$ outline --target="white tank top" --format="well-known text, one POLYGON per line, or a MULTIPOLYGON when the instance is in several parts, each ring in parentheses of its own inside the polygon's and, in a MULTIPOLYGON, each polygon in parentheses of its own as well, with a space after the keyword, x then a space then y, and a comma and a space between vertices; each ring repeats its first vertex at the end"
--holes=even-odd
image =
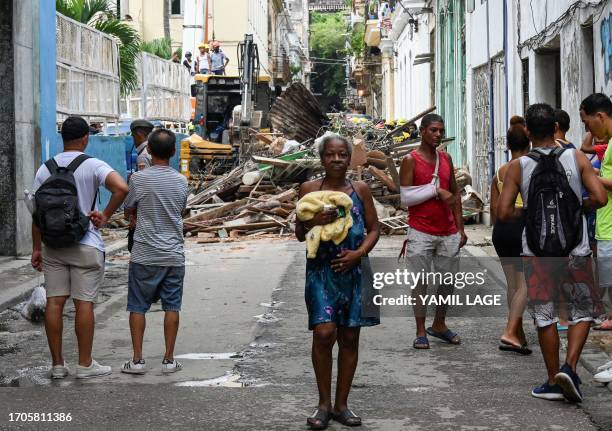
MULTIPOLYGON (((577 164, 576 153, 576 149, 567 149, 560 155, 560 162, 565 169, 569 184, 581 203, 582 203, 582 194, 583 186, 580 171, 577 164)), ((521 167, 521 184, 520 191, 525 209, 527 208, 528 202, 528 193, 531 176, 538 163, 527 156, 523 156, 519 159, 521 167)), ((582 238, 581 242, 574 248, 570 254, 576 256, 587 256, 591 254, 591 250, 589 244, 586 217, 582 216, 583 221, 582 238)), ((523 255, 528 256, 533 256, 532 252, 529 248, 527 243, 525 229, 523 230, 522 241, 523 255)), ((548 155, 554 148, 537 148, 536 150, 548 155)))

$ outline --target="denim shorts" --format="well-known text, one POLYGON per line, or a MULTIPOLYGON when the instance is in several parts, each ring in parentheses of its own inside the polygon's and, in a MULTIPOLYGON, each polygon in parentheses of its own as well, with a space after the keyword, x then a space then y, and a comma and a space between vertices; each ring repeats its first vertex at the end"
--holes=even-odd
POLYGON ((183 283, 185 272, 185 266, 160 266, 146 265, 130 262, 129 266, 128 283, 128 298, 127 311, 137 313, 143 314, 147 312, 154 301, 159 297, 162 302, 162 309, 165 311, 180 311, 182 302, 183 287, 183 283))

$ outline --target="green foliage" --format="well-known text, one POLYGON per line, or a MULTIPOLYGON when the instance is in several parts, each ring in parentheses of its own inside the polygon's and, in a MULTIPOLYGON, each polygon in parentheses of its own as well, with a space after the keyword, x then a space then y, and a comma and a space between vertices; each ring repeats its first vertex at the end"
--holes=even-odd
POLYGON ((172 55, 171 40, 167 38, 160 38, 147 42, 143 41, 140 45, 140 49, 145 52, 152 54, 164 59, 169 60, 171 59, 172 55))
MULTIPOLYGON (((311 16, 310 33, 310 54, 312 57, 328 59, 340 59, 344 60, 347 53, 346 47, 347 39, 347 25, 345 17, 342 13, 321 13, 313 12, 311 16)), ((312 80, 313 89, 318 93, 324 94, 332 99, 334 103, 339 105, 342 97, 345 93, 346 77, 344 64, 318 64, 315 62, 314 68, 315 74, 312 80)))
POLYGON ((56 0, 56 9, 59 13, 114 37, 119 42, 120 78, 121 93, 125 95, 136 89, 139 84, 139 80, 136 69, 136 61, 140 51, 140 38, 137 31, 117 18, 113 9, 115 3, 110 0, 56 0))
POLYGON ((350 47, 349 49, 351 54, 356 57, 360 57, 363 56, 366 47, 365 42, 365 31, 366 27, 364 23, 357 23, 353 28, 350 39, 350 47))

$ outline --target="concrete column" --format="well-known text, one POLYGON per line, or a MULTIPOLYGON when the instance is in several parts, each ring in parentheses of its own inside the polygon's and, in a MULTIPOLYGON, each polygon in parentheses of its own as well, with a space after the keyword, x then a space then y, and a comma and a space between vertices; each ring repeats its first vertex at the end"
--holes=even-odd
POLYGON ((41 158, 41 139, 48 145, 55 137, 55 3, 30 0, 13 0, 0 4, 0 109, 0 158, 0 200, 0 255, 22 255, 31 252, 31 217, 24 200, 24 189, 30 189, 41 158))
POLYGON ((393 42, 389 39, 383 39, 379 45, 382 55, 382 68, 383 80, 382 85, 383 107, 383 117, 387 119, 395 119, 395 90, 394 57, 393 42))
POLYGON ((0 136, 3 136, 0 140, 0 180, 0 255, 10 255, 15 254, 16 239, 15 234, 16 213, 15 152, 15 127, 14 67, 15 61, 13 31, 14 27, 13 20, 13 3, 18 4, 17 1, 5 1, 0 3, 0 136))

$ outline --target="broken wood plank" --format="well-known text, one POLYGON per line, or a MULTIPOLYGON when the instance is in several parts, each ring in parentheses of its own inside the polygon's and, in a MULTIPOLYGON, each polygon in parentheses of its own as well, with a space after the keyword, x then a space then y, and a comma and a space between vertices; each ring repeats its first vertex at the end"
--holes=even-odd
POLYGON ((247 204, 247 199, 242 199, 237 201, 227 203, 221 207, 208 210, 200 213, 183 221, 188 222, 197 222, 209 220, 221 217, 226 215, 230 213, 238 208, 247 204))
POLYGON ((394 159, 391 157, 387 157, 386 160, 387 169, 393 181, 398 189, 399 191, 400 183, 400 178, 394 159))
POLYGON ((279 159, 263 157, 261 156, 251 156, 254 161, 259 164, 263 164, 281 168, 286 168, 292 165, 294 163, 292 162, 291 162, 279 159))
POLYGON ((369 166, 368 170, 374 177, 384 184, 387 188, 393 192, 398 193, 399 189, 391 178, 386 174, 384 172, 373 166, 369 166))

